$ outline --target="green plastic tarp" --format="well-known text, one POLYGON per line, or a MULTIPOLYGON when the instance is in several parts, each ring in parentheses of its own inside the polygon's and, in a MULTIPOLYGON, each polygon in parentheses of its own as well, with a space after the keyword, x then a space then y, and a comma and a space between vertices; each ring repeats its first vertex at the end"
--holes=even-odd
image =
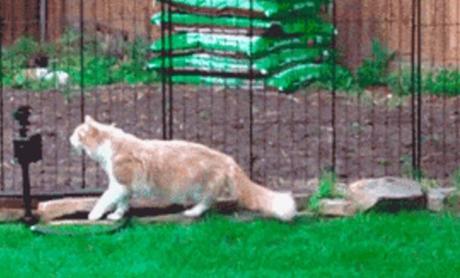
MULTIPOLYGON (((322 34, 326 35, 335 32, 332 24, 323 22, 318 18, 301 16, 299 17, 288 17, 282 21, 259 18, 252 19, 252 25, 254 29, 277 29, 286 34, 306 33, 307 34, 322 34)), ((251 25, 251 19, 243 17, 226 16, 218 17, 206 15, 181 13, 173 12, 171 15, 171 20, 174 25, 187 26, 191 28, 199 26, 219 27, 228 28, 240 28, 249 29, 251 25)), ((161 26, 161 12, 156 14, 151 18, 152 23, 161 26)), ((168 23, 168 12, 166 12, 163 19, 165 23, 168 23)))
MULTIPOLYGON (((327 4, 330 0, 301 0, 303 1, 295 0, 252 0, 252 11, 256 14, 261 14, 267 17, 284 17, 292 15, 295 12, 302 13, 310 12, 316 14, 322 5, 327 4)), ((192 8, 201 8, 214 9, 218 11, 238 10, 249 11, 251 7, 251 0, 173 0, 171 1, 163 1, 172 3, 172 5, 180 6, 192 8)))
MULTIPOLYGON (((278 38, 270 38, 263 36, 257 36, 251 37, 239 35, 216 34, 208 33, 175 33, 170 39, 168 35, 165 38, 165 49, 170 49, 169 42, 171 38, 172 44, 172 52, 217 52, 229 54, 243 54, 250 57, 251 53, 255 58, 276 50, 284 49, 303 48, 317 46, 328 46, 331 40, 331 36, 321 35, 308 35, 292 37, 278 38)), ((158 39, 151 45, 151 50, 158 53, 162 51, 162 40, 158 39)))
POLYGON ((300 87, 310 83, 314 81, 319 80, 325 76, 330 76, 333 68, 327 64, 301 64, 294 66, 280 72, 267 79, 267 85, 280 91, 289 92, 296 90, 300 87))
MULTIPOLYGON (((250 61, 246 58, 238 58, 205 53, 195 53, 188 55, 180 55, 172 57, 172 67, 177 70, 184 70, 210 72, 223 73, 248 73, 250 61)), ((268 75, 279 71, 289 65, 301 63, 307 63, 322 62, 328 59, 330 55, 328 50, 314 48, 308 49, 297 48, 299 49, 287 49, 270 53, 266 56, 257 59, 253 61, 253 69, 257 74, 264 75, 268 75)), ((148 66, 151 69, 160 70, 163 65, 163 60, 160 55, 151 60, 148 66)), ((170 59, 166 58, 164 62, 165 68, 169 68, 170 59)))
MULTIPOLYGON (((303 64, 291 67, 284 70, 279 73, 267 78, 261 78, 253 80, 253 84, 254 88, 269 88, 288 93, 296 90, 303 86, 313 82, 319 80, 325 76, 330 76, 333 68, 331 65, 323 64, 303 64)), ((199 74, 177 74, 172 76, 172 82, 184 84, 203 85, 218 85, 233 88, 242 88, 247 87, 250 81, 248 79, 235 77, 226 78, 218 76, 207 76, 199 74)))

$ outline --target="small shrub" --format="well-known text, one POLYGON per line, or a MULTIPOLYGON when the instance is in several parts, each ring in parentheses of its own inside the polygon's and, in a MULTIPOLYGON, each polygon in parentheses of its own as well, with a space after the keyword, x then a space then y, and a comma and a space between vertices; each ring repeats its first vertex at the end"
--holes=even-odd
POLYGON ((413 178, 418 180, 421 181, 425 175, 421 169, 414 169, 413 167, 412 160, 412 156, 410 155, 404 155, 400 158, 401 170, 401 175, 406 178, 413 179, 413 178))
POLYGON ((412 161, 412 157, 409 155, 404 155, 400 158, 401 170, 401 175, 404 177, 408 178, 412 178, 414 174, 413 172, 412 161))
POLYGON ((411 75, 410 71, 406 70, 402 70, 397 72, 393 72, 389 74, 387 79, 387 83, 392 92, 397 96, 409 96, 411 92, 410 93, 411 87, 411 75))
POLYGON ((157 76, 146 68, 146 62, 149 56, 148 42, 140 37, 132 41, 116 42, 122 55, 115 55, 108 50, 104 51, 104 41, 90 36, 85 36, 84 49, 80 49, 80 35, 75 29, 67 29, 57 42, 48 44, 41 44, 30 38, 19 38, 15 44, 3 50, 2 55, 2 80, 5 86, 38 91, 56 89, 67 94, 71 88, 79 87, 81 84, 86 88, 94 86, 118 83, 137 84, 148 84, 158 81, 157 76), (28 66, 31 59, 38 54, 45 55, 49 62, 48 68, 68 73, 70 77, 70 84, 57 89, 55 82, 44 82, 40 80, 28 80, 21 78, 22 72, 28 66), (83 68, 80 60, 83 53, 83 68), (82 78, 82 68, 83 70, 83 81, 82 78))
POLYGON ((68 54, 69 53, 78 53, 80 50, 80 34, 77 29, 73 28, 66 28, 62 34, 61 35, 58 41, 58 45, 60 46, 61 52, 68 54))
POLYGON ((396 58, 396 53, 391 51, 387 48, 380 42, 377 40, 373 40, 372 45, 372 52, 371 57, 364 59, 362 65, 358 68, 357 73, 357 81, 360 86, 364 88, 371 86, 383 85, 387 85, 388 70, 390 63, 396 58))
POLYGON ((452 187, 453 185, 456 189, 456 190, 460 192, 460 168, 458 168, 452 173, 451 178, 452 187))
POLYGON ((423 89, 427 92, 436 95, 454 96, 460 94, 460 71, 443 69, 436 73, 430 72, 425 76, 424 80, 423 89))
POLYGON ((334 78, 332 70, 329 74, 325 75, 324 80, 321 82, 325 85, 325 89, 332 90, 334 83, 332 82, 335 82, 335 89, 348 92, 355 91, 359 91, 358 88, 357 84, 354 77, 351 72, 347 69, 343 67, 337 65, 336 69, 335 78, 334 78))
POLYGON ((319 209, 319 204, 321 199, 328 198, 332 198, 341 197, 339 193, 337 192, 336 187, 336 174, 331 171, 326 171, 321 174, 318 187, 314 193, 309 200, 308 206, 311 210, 316 211, 319 209))
POLYGON ((39 45, 36 41, 31 38, 27 37, 22 37, 15 41, 15 42, 11 47, 7 49, 3 55, 4 61, 10 61, 10 65, 4 65, 12 67, 15 66, 19 68, 27 67, 29 60, 38 52, 39 45), (15 63, 11 63, 12 60, 15 63))
MULTIPOLYGON (((455 96, 460 94, 459 87, 460 89, 460 71, 454 70, 442 69, 436 72, 426 72, 422 74, 422 94, 427 94, 441 96, 455 96)), ((410 70, 406 70, 390 73, 388 77, 388 84, 394 94, 401 96, 408 96, 411 94, 412 82, 412 76, 410 70)), ((415 75, 415 87, 418 83, 418 77, 415 75)))
POLYGON ((426 192, 430 190, 431 189, 437 188, 439 187, 439 183, 436 181, 438 180, 426 178, 422 178, 420 181, 420 184, 423 192, 426 192))

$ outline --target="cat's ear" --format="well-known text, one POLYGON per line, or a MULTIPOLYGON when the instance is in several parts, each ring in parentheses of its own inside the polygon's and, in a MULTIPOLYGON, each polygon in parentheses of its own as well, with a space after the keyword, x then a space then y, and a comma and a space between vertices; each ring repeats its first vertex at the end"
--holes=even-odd
POLYGON ((85 118, 85 123, 90 125, 94 124, 95 120, 89 115, 86 115, 85 118))

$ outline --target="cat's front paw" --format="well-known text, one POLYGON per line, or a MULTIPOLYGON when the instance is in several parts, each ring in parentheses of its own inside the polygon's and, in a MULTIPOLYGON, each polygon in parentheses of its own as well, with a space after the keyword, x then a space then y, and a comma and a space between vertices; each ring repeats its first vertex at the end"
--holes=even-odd
POLYGON ((123 215, 119 213, 115 212, 112 213, 107 216, 107 219, 113 221, 117 221, 123 218, 123 215))
POLYGON ((183 214, 185 217, 192 218, 198 218, 201 214, 202 213, 195 210, 191 209, 188 210, 184 211, 183 214))
POLYGON ((88 216, 88 220, 93 221, 99 220, 102 216, 101 214, 97 212, 91 211, 88 216))

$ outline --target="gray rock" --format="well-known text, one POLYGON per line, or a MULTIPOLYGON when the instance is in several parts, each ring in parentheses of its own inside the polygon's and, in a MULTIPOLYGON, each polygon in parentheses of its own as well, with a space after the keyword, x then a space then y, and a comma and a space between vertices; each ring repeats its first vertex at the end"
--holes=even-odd
POLYGON ((321 215, 330 216, 351 216, 355 214, 356 210, 356 208, 352 202, 348 200, 342 199, 321 199, 319 205, 319 212, 321 215))
MULTIPOLYGON (((306 188, 308 188, 308 191, 313 193, 314 192, 318 190, 320 184, 320 180, 318 178, 314 178, 309 180, 306 182, 306 188)), ((341 196, 346 197, 348 193, 347 186, 347 184, 339 182, 338 181, 335 185, 335 192, 336 194, 340 194, 341 196)))
POLYGON ((433 190, 429 190, 427 194, 427 206, 428 210, 436 212, 440 212, 441 211, 444 209, 444 205, 445 195, 444 195, 441 193, 433 190))
POLYGON ((445 209, 444 208, 444 207, 446 199, 456 192, 456 189, 451 187, 452 188, 436 188, 428 190, 427 195, 426 193, 427 199, 427 207, 430 211, 439 212, 445 209))
POLYGON ((383 177, 385 178, 367 179, 360 180, 351 184, 348 189, 348 198, 353 201, 357 208, 362 211, 366 211, 374 206, 379 202, 385 200, 390 201, 415 200, 419 200, 424 197, 420 184, 412 180, 394 177, 383 177))
POLYGON ((439 192, 444 195, 445 195, 446 199, 447 198, 451 196, 458 191, 457 190, 455 187, 439 187, 441 188, 432 189, 437 191, 439 192))
POLYGON ((341 195, 343 198, 347 198, 348 196, 348 189, 347 184, 338 182, 340 183, 338 183, 336 184, 335 189, 336 193, 341 195))
POLYGON ((88 213, 96 203, 97 198, 93 197, 88 197, 84 198, 66 198, 55 200, 40 202, 38 205, 37 213, 43 221, 48 221, 62 217, 67 215, 71 215, 77 213, 88 213))
POLYGON ((306 186, 307 188, 314 192, 315 191, 316 191, 319 186, 319 179, 317 178, 312 178, 307 181, 306 186))
MULTIPOLYGON (((98 198, 96 197, 68 197, 70 198, 65 198, 41 202, 38 205, 37 213, 42 221, 48 222, 55 219, 64 218, 67 216, 79 213, 88 214, 97 202, 98 198)), ((134 208, 146 209, 155 208, 162 208, 166 207, 171 204, 163 201, 151 199, 134 198, 130 203, 130 206, 134 208)))

